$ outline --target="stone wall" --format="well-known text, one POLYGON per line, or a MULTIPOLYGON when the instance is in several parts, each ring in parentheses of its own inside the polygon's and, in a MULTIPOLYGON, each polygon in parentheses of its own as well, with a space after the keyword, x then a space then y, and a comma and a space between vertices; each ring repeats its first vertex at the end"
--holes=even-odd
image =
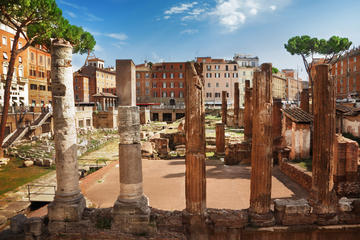
POLYGON ((360 116, 344 116, 343 119, 343 132, 352 134, 353 136, 360 137, 360 116))
POLYGON ((286 158, 281 158, 283 159, 279 159, 279 162, 280 170, 294 181, 300 185, 305 189, 310 192, 312 184, 312 173, 303 169, 302 167, 298 166, 295 164, 288 162, 286 158))
POLYGON ((79 128, 92 128, 93 126, 93 107, 89 106, 86 106, 82 107, 76 107, 75 115, 76 119, 76 127, 79 128))
POLYGON ((116 110, 112 111, 104 112, 94 112, 93 115, 93 127, 96 128, 116 128, 117 126, 117 118, 118 114, 116 110))

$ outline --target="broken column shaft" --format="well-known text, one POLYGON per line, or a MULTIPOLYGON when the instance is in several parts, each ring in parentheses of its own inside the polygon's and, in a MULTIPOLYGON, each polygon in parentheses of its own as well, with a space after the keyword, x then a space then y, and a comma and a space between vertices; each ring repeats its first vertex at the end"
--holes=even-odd
POLYGON ((333 166, 335 135, 335 94, 334 79, 331 78, 329 74, 329 65, 326 64, 316 65, 316 74, 314 84, 313 108, 314 118, 313 150, 312 173, 312 190, 311 194, 315 212, 320 215, 319 223, 327 224, 329 220, 336 221, 334 217, 336 210, 336 198, 333 186, 333 166))
POLYGON ((222 113, 221 111, 222 117, 222 123, 226 125, 227 123, 227 93, 226 91, 222 91, 222 113))
POLYGON ((192 63, 188 62, 186 65, 186 93, 185 97, 186 111, 185 117, 186 123, 185 133, 186 131, 186 174, 185 181, 186 209, 188 213, 198 215, 203 214, 206 207, 206 186, 205 163, 205 119, 204 96, 204 79, 202 73, 202 64, 192 63))
POLYGON ((79 178, 77 156, 77 135, 75 123, 75 113, 73 85, 72 62, 72 47, 69 42, 62 40, 54 40, 51 47, 52 69, 51 67, 52 89, 53 108, 54 130, 54 134, 56 157, 56 169, 57 187, 54 200, 48 207, 48 214, 50 222, 79 221, 81 217, 86 204, 83 196, 80 191, 79 184, 79 178))
POLYGON ((247 80, 245 82, 245 97, 244 116, 244 140, 247 141, 251 139, 252 133, 252 105, 251 101, 252 97, 251 98, 252 92, 252 91, 250 87, 250 82, 251 81, 247 80))
POLYGON ((225 125, 222 123, 217 123, 216 126, 216 154, 219 155, 224 155, 225 153, 225 125))
POLYGON ((251 159, 251 170, 250 207, 249 211, 251 223, 256 226, 269 226, 274 224, 274 218, 272 212, 270 211, 271 197, 271 180, 272 158, 273 135, 272 128, 272 64, 266 63, 261 65, 261 71, 254 71, 253 94, 253 111, 257 114, 253 114, 252 150, 251 159))
POLYGON ((300 96, 300 108, 306 112, 309 112, 310 108, 309 107, 309 89, 303 89, 300 96))
POLYGON ((236 82, 234 84, 234 119, 233 117, 234 121, 234 126, 237 127, 239 126, 239 99, 240 101, 239 96, 239 84, 240 83, 236 82))
POLYGON ((113 218, 112 229, 119 229, 123 232, 133 233, 137 234, 146 232, 149 221, 150 211, 147 198, 143 193, 142 161, 141 156, 140 131, 140 120, 139 109, 136 105, 135 90, 135 66, 132 60, 116 60, 116 79, 117 93, 119 97, 118 116, 119 146, 119 161, 120 183, 120 194, 114 205, 113 212, 113 218))

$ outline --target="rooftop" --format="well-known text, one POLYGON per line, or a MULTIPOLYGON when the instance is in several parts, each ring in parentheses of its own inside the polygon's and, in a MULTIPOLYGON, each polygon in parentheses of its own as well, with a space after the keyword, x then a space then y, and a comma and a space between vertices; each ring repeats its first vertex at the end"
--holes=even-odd
POLYGON ((290 107, 292 108, 288 108, 282 109, 282 112, 289 118, 293 121, 297 123, 311 123, 313 120, 313 115, 309 113, 305 112, 305 111, 298 107, 290 107))

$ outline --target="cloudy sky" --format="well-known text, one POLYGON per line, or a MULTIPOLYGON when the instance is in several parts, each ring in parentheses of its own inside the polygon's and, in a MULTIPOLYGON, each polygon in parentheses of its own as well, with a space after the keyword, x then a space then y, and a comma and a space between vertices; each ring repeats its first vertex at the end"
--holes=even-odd
MULTIPOLYGON (((200 56, 207 56, 231 59, 235 53, 240 53, 258 56, 261 62, 272 62, 274 66, 280 69, 287 68, 299 68, 300 74, 304 77, 303 64, 299 56, 291 56, 284 48, 284 43, 293 36, 306 34, 320 38, 328 38, 333 35, 347 37, 352 41, 354 46, 360 46, 360 1, 355 0, 206 0, 185 1, 179 0, 76 0, 57 0, 58 6, 63 10, 63 14, 73 24, 81 26, 94 35, 97 42, 95 49, 95 55, 105 60, 105 65, 115 66, 115 59, 132 59, 138 65, 146 60, 155 62, 164 61, 188 61, 200 56)), ((83 65, 86 56, 74 55, 74 69, 76 70, 83 65)))

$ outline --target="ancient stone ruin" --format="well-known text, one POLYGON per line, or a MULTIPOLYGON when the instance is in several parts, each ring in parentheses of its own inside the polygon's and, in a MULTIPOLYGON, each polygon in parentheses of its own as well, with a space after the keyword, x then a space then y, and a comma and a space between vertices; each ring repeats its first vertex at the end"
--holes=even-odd
MULTIPOLYGON (((224 239, 358 239, 360 228, 360 199, 336 198, 333 181, 335 134, 335 117, 334 84, 329 76, 328 65, 318 65, 316 70, 313 105, 314 113, 313 168, 310 200, 290 200, 278 199, 271 201, 271 183, 274 140, 272 85, 272 65, 268 63, 262 65, 255 73, 252 94, 247 82, 246 86, 245 111, 245 143, 251 146, 250 208, 241 210, 211 209, 206 208, 205 125, 203 65, 190 62, 186 63, 186 159, 185 184, 186 208, 182 211, 164 211, 151 208, 143 191, 139 120, 139 110, 135 103, 135 76, 134 65, 131 60, 117 60, 117 89, 119 97, 119 146, 120 194, 112 209, 95 209, 85 208, 85 201, 79 189, 79 182, 77 174, 76 135, 73 117, 74 112, 73 89, 71 71, 71 46, 66 41, 56 40, 52 44, 52 70, 53 88, 57 175, 58 186, 55 199, 48 207, 49 213, 45 218, 26 218, 18 216, 12 219, 11 230, 6 239, 53 239, 224 239)), ((219 153, 223 150, 223 140, 219 137, 219 153)), ((219 135, 223 135, 223 125, 218 125, 219 135)), ((280 158, 286 156, 280 151, 280 158)))

